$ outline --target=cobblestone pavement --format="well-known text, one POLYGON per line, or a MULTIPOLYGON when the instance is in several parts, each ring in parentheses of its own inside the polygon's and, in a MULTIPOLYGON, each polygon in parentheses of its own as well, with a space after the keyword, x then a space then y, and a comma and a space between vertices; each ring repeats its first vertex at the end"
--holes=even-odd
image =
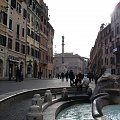
POLYGON ((60 87, 64 87, 69 86, 69 80, 68 83, 65 79, 63 80, 55 78, 47 80, 35 79, 25 79, 25 80, 21 82, 11 81, 7 81, 1 80, 0 83, 0 95, 6 93, 10 92, 17 91, 24 89, 34 89, 41 88, 60 87))

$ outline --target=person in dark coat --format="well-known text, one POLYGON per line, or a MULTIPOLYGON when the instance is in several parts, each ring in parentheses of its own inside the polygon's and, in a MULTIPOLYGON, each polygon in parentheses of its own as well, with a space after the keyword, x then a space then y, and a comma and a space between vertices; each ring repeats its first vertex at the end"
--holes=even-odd
POLYGON ((59 72, 57 75, 58 80, 60 77, 59 72))
POLYGON ((68 70, 65 75, 66 79, 67 82, 68 80, 69 75, 68 70))
POLYGON ((39 74, 39 79, 41 79, 42 75, 42 74, 41 70, 39 74))
POLYGON ((61 79, 64 80, 64 73, 62 71, 61 75, 61 79))
POLYGON ((77 86, 77 91, 80 89, 82 92, 82 88, 81 81, 83 76, 84 75, 80 73, 76 75, 75 84, 76 88, 77 86))
POLYGON ((20 71, 19 67, 17 67, 16 72, 16 82, 19 82, 17 81, 21 82, 21 69, 20 71))
POLYGON ((95 83, 96 85, 99 78, 99 75, 97 73, 94 77, 95 81, 95 83))
POLYGON ((70 86, 73 86, 75 82, 74 83, 75 76, 72 70, 70 70, 69 74, 70 82, 70 86))
POLYGON ((38 80, 40 77, 40 72, 38 70, 38 80))
POLYGON ((12 74, 11 67, 9 70, 9 80, 11 80, 12 74))

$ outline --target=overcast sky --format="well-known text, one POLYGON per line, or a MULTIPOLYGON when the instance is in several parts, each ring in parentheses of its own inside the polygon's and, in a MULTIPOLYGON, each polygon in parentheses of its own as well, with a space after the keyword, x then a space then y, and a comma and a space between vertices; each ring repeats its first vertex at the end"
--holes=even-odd
POLYGON ((61 53, 62 51, 62 36, 64 35, 65 44, 64 51, 65 52, 73 52, 74 54, 78 54, 81 56, 85 57, 89 57, 91 48, 94 46, 95 41, 97 37, 97 34, 102 23, 110 23, 110 16, 115 7, 119 1, 120 0, 45 0, 43 1, 47 4, 49 11, 50 19, 50 23, 51 23, 55 31, 54 38, 54 43, 53 50, 54 48, 54 53, 61 53))

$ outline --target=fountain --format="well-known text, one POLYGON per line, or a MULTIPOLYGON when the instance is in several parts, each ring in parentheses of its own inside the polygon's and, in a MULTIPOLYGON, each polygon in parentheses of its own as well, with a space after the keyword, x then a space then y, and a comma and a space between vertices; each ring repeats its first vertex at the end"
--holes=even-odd
POLYGON ((119 116, 119 113, 116 112, 119 111, 120 101, 120 77, 117 75, 113 75, 105 73, 106 74, 104 74, 99 78, 98 83, 95 88, 95 89, 91 98, 92 106, 92 113, 93 117, 97 120, 117 120, 116 116, 119 116), (109 117, 110 115, 109 116, 110 112, 112 117, 109 117), (117 110, 115 113, 116 108, 117 110), (115 110, 114 111, 114 112, 111 111, 115 110), (116 106, 118 107, 115 107, 116 106))
POLYGON ((80 104, 75 104, 68 107, 61 111, 57 116, 56 120, 64 120, 62 119, 66 120, 70 119, 75 120, 93 120, 93 118, 91 112, 91 104, 89 103, 78 103, 80 104))

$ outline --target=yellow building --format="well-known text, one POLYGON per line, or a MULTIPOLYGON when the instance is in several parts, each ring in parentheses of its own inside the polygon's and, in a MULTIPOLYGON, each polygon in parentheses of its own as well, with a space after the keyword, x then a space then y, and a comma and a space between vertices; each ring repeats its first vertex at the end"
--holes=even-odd
POLYGON ((54 31, 54 30, 48 21, 49 21, 48 14, 48 8, 44 2, 43 0, 29 0, 26 4, 26 0, 8 0, 10 1, 4 0, 0 0, 0 78, 9 78, 14 79, 16 74, 16 68, 19 67, 22 72, 24 77, 32 77, 36 78, 38 77, 38 73, 40 70, 43 74, 42 75, 43 78, 48 78, 48 74, 52 74, 52 67, 50 67, 54 65, 51 63, 53 62, 49 63, 49 56, 51 60, 52 59, 53 53, 52 46, 53 42, 51 43, 48 41, 53 41, 54 31))
POLYGON ((1 60, 0 64, 2 71, 1 75, 0 76, 4 78, 9 78, 7 77, 11 76, 11 78, 15 78, 16 72, 16 68, 19 67, 24 74, 25 72, 25 53, 26 35, 26 15, 27 7, 25 1, 19 0, 9 0, 7 3, 7 0, 2 0, 0 3, 1 9, 0 7, 1 14, 0 12, 1 17, 0 24, 0 50, 1 48, 0 56, 1 60), (4 7, 7 9, 2 10, 2 7, 4 7))

